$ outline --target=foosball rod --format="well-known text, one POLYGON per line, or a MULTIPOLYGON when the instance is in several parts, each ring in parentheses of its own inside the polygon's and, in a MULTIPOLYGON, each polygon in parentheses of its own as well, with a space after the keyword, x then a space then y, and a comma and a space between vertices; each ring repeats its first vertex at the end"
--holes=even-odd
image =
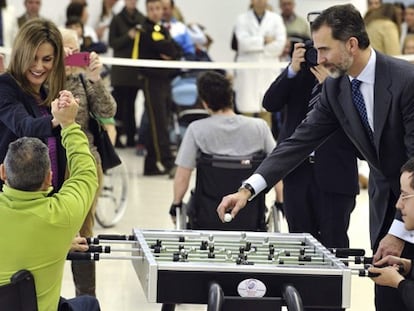
POLYGON ((86 238, 88 244, 95 245, 99 245, 100 243, 115 244, 134 244, 137 242, 134 236, 132 235, 111 235, 101 234, 103 235, 99 235, 96 237, 90 237, 86 238))
POLYGON ((126 252, 141 251, 141 249, 139 248, 115 248, 110 246, 96 245, 89 245, 88 250, 86 250, 86 252, 93 253, 102 253, 121 252, 126 252))
POLYGON ((68 260, 72 260, 93 261, 99 261, 100 259, 121 260, 142 260, 145 258, 142 256, 115 256, 108 254, 95 253, 77 252, 69 252, 66 258, 68 260))

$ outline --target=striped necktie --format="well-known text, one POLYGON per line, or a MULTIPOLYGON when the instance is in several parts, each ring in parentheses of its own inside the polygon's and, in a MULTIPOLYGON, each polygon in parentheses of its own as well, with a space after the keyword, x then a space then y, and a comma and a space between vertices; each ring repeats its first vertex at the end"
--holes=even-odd
POLYGON ((315 84, 312 89, 311 96, 308 105, 309 110, 313 109, 313 106, 320 100, 321 94, 321 90, 322 86, 316 78, 315 80, 315 84))

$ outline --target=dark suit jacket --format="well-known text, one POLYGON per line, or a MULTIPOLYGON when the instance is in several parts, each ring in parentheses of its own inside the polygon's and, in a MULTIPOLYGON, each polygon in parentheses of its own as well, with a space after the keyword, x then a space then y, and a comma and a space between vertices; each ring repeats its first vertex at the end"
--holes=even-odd
MULTIPOLYGON (((59 179, 59 188, 64 180, 66 161, 65 151, 61 144, 60 131, 60 127, 53 129, 51 125, 52 115, 43 116, 36 101, 33 96, 23 92, 14 79, 8 73, 0 75, 0 163, 2 163, 7 152, 9 143, 23 136, 39 138, 47 144, 47 138, 53 136, 57 138, 59 179)), ((0 182, 0 188, 2 187, 0 182)))
POLYGON ((18 18, 17 20, 18 24, 19 29, 28 19, 26 13, 24 13, 24 14, 19 17, 18 18))
MULTIPOLYGON (((168 56, 172 59, 179 59, 182 55, 182 51, 180 47, 172 38, 168 30, 164 26, 155 24, 147 18, 143 24, 143 32, 141 33, 139 45, 139 59, 145 59, 162 60, 161 54, 168 56)), ((151 77, 168 79, 179 73, 179 70, 175 69, 161 68, 142 68, 141 72, 144 76, 151 77)))
MULTIPOLYGON (((134 39, 132 39, 128 36, 128 32, 130 29, 143 24, 145 20, 145 16, 137 10, 135 12, 132 16, 128 14, 125 7, 120 13, 113 17, 109 30, 109 44, 113 49, 114 57, 127 58, 131 58, 134 44, 134 39)), ((138 87, 139 70, 137 67, 119 66, 114 65, 111 69, 111 84, 114 86, 131 86, 138 87)))
MULTIPOLYGON (((355 195, 359 192, 357 163, 356 158, 355 149, 343 131, 339 129, 336 133, 323 144, 315 153, 315 162, 312 166, 319 188, 325 191, 350 195, 355 195)), ((264 96, 263 105, 265 109, 272 112, 284 110, 283 121, 278 139, 279 143, 283 141, 292 135, 296 128, 306 116, 308 112, 308 105, 315 82, 315 78, 309 69, 303 69, 293 78, 288 78, 288 70, 287 67, 272 84, 264 96)))
POLYGON ((375 248, 388 229, 393 220, 386 216, 395 213, 394 201, 398 198, 400 192, 399 179, 401 166, 405 163, 408 158, 414 156, 414 66, 407 62, 383 55, 377 52, 374 93, 374 146, 372 145, 362 124, 358 113, 352 102, 350 81, 347 75, 336 79, 328 78, 324 84, 321 100, 307 116, 291 137, 280 144, 263 162, 256 172, 264 177, 268 185, 273 185, 298 165, 311 151, 319 146, 338 129, 342 128, 350 140, 370 165, 369 195, 370 199, 370 233, 372 246, 375 248))

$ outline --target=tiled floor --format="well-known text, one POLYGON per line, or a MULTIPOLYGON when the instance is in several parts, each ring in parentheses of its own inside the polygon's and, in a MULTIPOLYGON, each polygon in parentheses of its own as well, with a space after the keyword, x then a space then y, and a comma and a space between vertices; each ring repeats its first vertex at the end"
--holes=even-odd
MULTIPOLYGON (((111 229, 103 229, 96 225, 96 234, 105 233, 130 234, 132 228, 153 229, 174 229, 167 212, 172 198, 172 181, 165 176, 149 177, 142 177, 143 158, 136 156, 133 149, 119 150, 128 169, 129 182, 128 203, 126 214, 116 227, 111 229)), ((138 310, 151 311, 160 310, 160 305, 147 303, 146 298, 133 268, 130 260, 108 260, 102 259, 97 264, 97 293, 103 311, 127 311, 138 310)), ((371 255, 369 251, 368 222, 368 202, 366 190, 362 192, 358 197, 357 206, 352 217, 350 231, 351 247, 363 248, 368 251, 367 255, 371 255)), ((353 276, 352 281, 351 308, 348 310, 361 311, 373 311, 373 283, 370 279, 353 276)), ((74 292, 69 265, 67 262, 65 273, 62 295, 66 297, 72 297, 74 292)), ((179 305, 176 310, 206 310, 206 306, 194 305, 179 305)), ((282 232, 287 232, 285 223, 282 225, 282 232)))

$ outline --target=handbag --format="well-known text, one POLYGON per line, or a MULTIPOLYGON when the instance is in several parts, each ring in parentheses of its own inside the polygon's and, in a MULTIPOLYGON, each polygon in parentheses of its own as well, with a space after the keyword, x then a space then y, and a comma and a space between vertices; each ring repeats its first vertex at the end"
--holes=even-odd
POLYGON ((89 129, 93 135, 94 139, 94 143, 101 158, 101 163, 103 171, 105 171, 121 164, 121 160, 118 155, 112 143, 106 130, 99 120, 95 116, 94 114, 90 113, 89 125, 89 129))
MULTIPOLYGON (((109 137, 108 133, 103 125, 95 115, 91 111, 89 102, 88 100, 89 122, 89 129, 92 134, 94 138, 94 143, 100 156, 102 168, 104 172, 107 170, 117 166, 121 164, 121 160, 116 151, 109 137)), ((84 79, 81 73, 80 79, 84 88, 86 93, 86 87, 84 79)))

